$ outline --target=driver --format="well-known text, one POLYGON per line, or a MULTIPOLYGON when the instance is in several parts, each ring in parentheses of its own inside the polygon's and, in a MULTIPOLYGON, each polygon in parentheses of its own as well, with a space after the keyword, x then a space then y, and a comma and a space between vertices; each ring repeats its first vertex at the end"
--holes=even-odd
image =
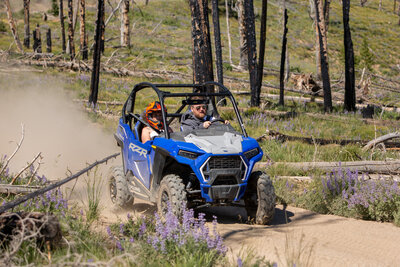
MULTIPOLYGON (((149 125, 153 127, 145 126, 142 131, 141 136, 142 143, 144 143, 152 139, 159 134, 153 129, 156 129, 163 132, 164 128, 162 116, 161 106, 160 102, 156 101, 152 101, 146 108, 144 116, 143 116, 145 120, 149 125)), ((168 132, 172 132, 171 128, 168 127, 168 132)), ((167 110, 165 106, 164 107, 165 112, 167 112, 167 110)))
MULTIPOLYGON (((207 106, 205 103, 191 105, 190 106, 189 110, 182 115, 181 122, 181 130, 184 131, 188 131, 196 129, 206 129, 210 127, 211 123, 212 120, 217 118, 206 115, 208 114, 207 113, 207 106)), ((193 97, 192 100, 202 100, 205 98, 197 97, 193 97)), ((225 120, 225 124, 229 124, 229 120, 225 120)))

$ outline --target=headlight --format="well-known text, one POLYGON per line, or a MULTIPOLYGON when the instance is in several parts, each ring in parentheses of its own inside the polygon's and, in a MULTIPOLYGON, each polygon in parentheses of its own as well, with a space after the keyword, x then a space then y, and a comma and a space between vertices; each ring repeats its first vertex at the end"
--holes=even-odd
POLYGON ((245 152, 244 151, 244 156, 249 160, 253 157, 257 155, 258 153, 259 155, 259 150, 258 148, 254 148, 254 149, 249 150, 245 152))
POLYGON ((195 159, 200 155, 196 153, 183 150, 179 150, 178 155, 191 159, 195 159))

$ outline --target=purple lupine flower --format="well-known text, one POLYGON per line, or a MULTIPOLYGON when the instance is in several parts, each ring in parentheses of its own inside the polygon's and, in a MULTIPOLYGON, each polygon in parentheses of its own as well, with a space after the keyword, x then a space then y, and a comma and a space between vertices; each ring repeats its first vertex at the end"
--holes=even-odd
POLYGON ((106 229, 107 233, 111 239, 114 239, 114 237, 111 231, 111 230, 110 226, 107 226, 106 229))
POLYGON ((134 238, 132 236, 129 240, 130 243, 134 243, 134 238))
POLYGON ((124 251, 124 249, 121 244, 120 241, 116 241, 116 245, 117 247, 120 251, 124 251))
POLYGON ((139 237, 141 237, 145 234, 146 230, 146 223, 143 221, 139 229, 139 237))
POLYGON ((119 232, 122 234, 124 234, 124 225, 122 222, 119 226, 119 232))
POLYGON ((242 267, 243 265, 242 259, 239 257, 237 259, 237 263, 238 267, 242 267))

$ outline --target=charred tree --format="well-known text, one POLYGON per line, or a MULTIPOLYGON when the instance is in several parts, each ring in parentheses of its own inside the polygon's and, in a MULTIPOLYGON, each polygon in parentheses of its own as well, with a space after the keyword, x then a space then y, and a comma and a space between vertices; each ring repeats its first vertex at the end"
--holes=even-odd
MULTIPOLYGON (((285 69, 285 59, 286 55, 287 35, 288 30, 287 26, 287 22, 288 18, 286 6, 284 6, 284 16, 282 44, 281 58, 280 71, 280 92, 279 105, 285 106, 284 105, 284 87, 285 69)), ((284 0, 284 4, 285 2, 285 0, 284 0)))
POLYGON ((5 0, 5 2, 7 13, 9 23, 12 34, 14 38, 14 40, 17 46, 17 48, 21 53, 25 52, 23 50, 23 48, 19 39, 17 30, 12 14, 11 6, 10 5, 9 0, 5 0))
POLYGON ((66 44, 65 27, 64 22, 63 5, 63 0, 59 0, 59 15, 61 28, 62 46, 62 50, 64 54, 66 51, 66 44))
POLYGON ((96 28, 94 42, 93 65, 91 79, 90 92, 89 99, 89 103, 93 108, 96 107, 98 95, 99 78, 100 72, 101 50, 102 25, 104 14, 104 0, 98 0, 98 7, 96 24, 96 28))
POLYGON ((261 25, 260 30, 260 37, 259 54, 258 63, 257 76, 256 89, 256 93, 259 100, 260 97, 262 84, 263 74, 264 61, 265 53, 266 33, 267 10, 267 0, 263 0, 262 3, 261 25))
POLYGON ((324 3, 324 7, 323 5, 324 11, 324 16, 325 22, 326 32, 328 32, 329 22, 330 6, 330 4, 331 0, 325 0, 324 3))
POLYGON ((101 36, 100 49, 102 54, 104 54, 105 44, 105 5, 104 0, 97 2, 100 4, 101 2, 102 6, 102 10, 101 25, 101 36))
POLYGON ((343 14, 344 36, 345 62, 345 93, 344 106, 347 111, 356 111, 356 103, 355 82, 354 59, 354 53, 349 22, 350 4, 350 0, 343 0, 342 9, 343 7, 343 14))
POLYGON ((223 84, 223 75, 222 54, 221 40, 220 31, 219 15, 218 4, 218 0, 212 0, 212 15, 213 19, 215 47, 216 58, 217 78, 219 83, 223 84))
POLYGON ((36 27, 36 28, 33 32, 34 43, 33 44, 33 49, 35 53, 42 53, 41 40, 41 36, 40 27, 38 23, 36 27))
POLYGON ((245 14, 245 26, 247 34, 246 35, 246 40, 248 51, 248 67, 250 79, 251 97, 251 106, 259 106, 260 102, 260 92, 257 91, 257 64, 256 45, 255 22, 254 11, 253 0, 246 0, 244 4, 245 14))
POLYGON ((47 46, 46 47, 46 51, 47 53, 51 53, 52 51, 52 46, 51 33, 51 29, 49 28, 46 33, 46 42, 47 46))
POLYGON ((87 60, 88 58, 88 46, 86 38, 85 16, 85 0, 80 0, 80 49, 82 56, 82 60, 87 60))
MULTIPOLYGON (((192 27, 191 31, 192 39, 192 49, 193 71, 193 83, 202 83, 214 80, 213 73, 212 55, 210 34, 209 30, 208 9, 208 0, 189 0, 190 7, 191 11, 191 19, 192 27)), ((214 87, 210 86, 209 88, 203 89, 209 91, 214 91, 214 87)))
POLYGON ((29 23, 30 19, 29 8, 30 0, 24 0, 24 42, 23 42, 25 47, 28 48, 30 47, 30 30, 29 23))
POLYGON ((121 46, 124 47, 130 47, 130 28, 129 15, 128 17, 129 11, 129 0, 123 0, 122 10, 121 15, 121 46))
POLYGON ((68 42, 70 58, 72 61, 75 57, 75 52, 74 39, 73 20, 73 5, 72 0, 68 0, 68 42))
POLYGON ((238 22, 239 24, 239 47, 240 51, 239 68, 243 69, 247 69, 248 67, 248 55, 247 36, 247 29, 245 25, 245 18, 246 20, 245 13, 245 7, 244 9, 245 0, 238 0, 237 3, 238 22))
POLYGON ((321 72, 322 80, 323 84, 324 100, 324 108, 326 112, 330 112, 332 109, 332 103, 331 90, 329 74, 329 68, 327 50, 327 43, 325 21, 323 14, 323 9, 322 0, 315 0, 315 13, 317 22, 317 26, 319 41, 320 52, 321 72))

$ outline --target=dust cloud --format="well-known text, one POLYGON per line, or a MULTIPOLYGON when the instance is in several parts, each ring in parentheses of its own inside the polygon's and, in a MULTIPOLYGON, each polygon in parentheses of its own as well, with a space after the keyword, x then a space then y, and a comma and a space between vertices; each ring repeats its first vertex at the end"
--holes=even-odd
MULTIPOLYGON (((20 149, 15 156, 9 163, 10 171, 17 172, 33 159, 36 154, 41 152, 43 157, 42 164, 39 171, 39 175, 45 175, 48 180, 58 180, 64 178, 68 175, 84 168, 90 163, 119 151, 112 133, 105 132, 101 126, 90 121, 80 105, 72 101, 72 97, 64 90, 65 82, 58 78, 46 74, 23 71, 16 69, 12 70, 0 66, 0 153, 2 157, 12 154, 21 137, 21 123, 25 131, 24 140, 20 149)), ((102 181, 104 191, 106 177, 108 169, 113 165, 121 164, 121 158, 119 157, 105 165, 100 167, 97 173, 102 181)), ((75 198, 84 200, 86 191, 85 177, 81 176, 74 190, 75 198)), ((72 187, 74 182, 70 182, 66 187, 72 187)))

